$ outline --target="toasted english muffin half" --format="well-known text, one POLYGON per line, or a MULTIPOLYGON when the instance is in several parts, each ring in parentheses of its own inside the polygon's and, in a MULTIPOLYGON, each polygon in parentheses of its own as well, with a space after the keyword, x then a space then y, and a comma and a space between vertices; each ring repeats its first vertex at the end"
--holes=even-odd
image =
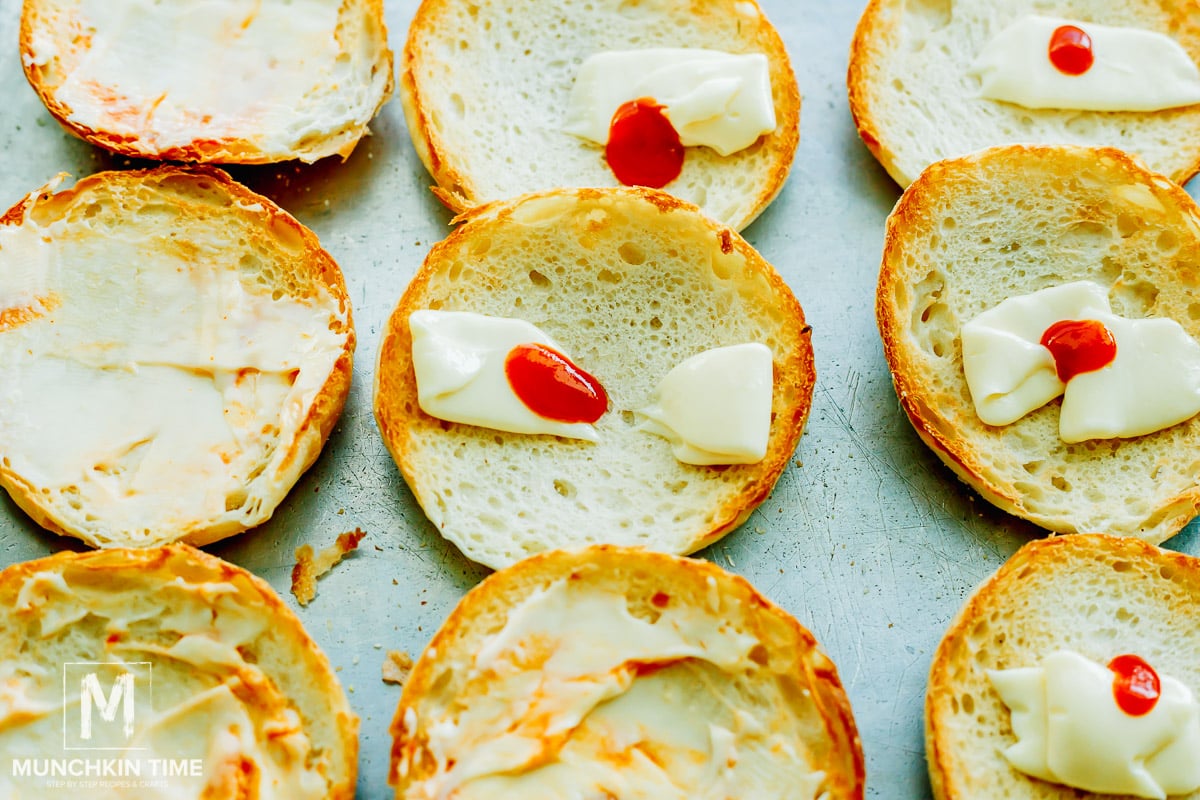
POLYGON ((877 318, 884 350, 901 405, 921 438, 957 475, 999 508, 1053 531, 1132 535, 1157 544, 1179 531, 1200 508, 1200 463, 1190 455, 1200 446, 1200 417, 1157 432, 1129 439, 1095 439, 1068 445, 1059 437, 1059 399, 1008 425, 991 427, 979 420, 965 379, 960 336, 961 325, 1008 298, 1075 281, 1090 280, 1105 289, 1115 314, 1129 318, 1158 317, 1176 320, 1192 338, 1200 338, 1200 310, 1192 288, 1200 277, 1200 215, 1193 200, 1179 187, 1118 150, 1064 146, 1004 146, 932 165, 906 190, 888 220, 877 294, 877 318))
MULTIPOLYGON (((8 763, 51 762, 56 758, 115 761, 122 774, 88 772, 94 797, 257 798, 264 800, 348 800, 354 797, 359 724, 328 661, 294 615, 265 582, 238 567, 182 544, 150 549, 116 549, 57 555, 14 565, 0 572, 0 754, 8 763)), ((0 771, 0 790, 9 798, 66 798, 80 795, 70 780, 49 781, 41 767, 0 771)))
POLYGON ((1200 168, 1200 105, 1149 112, 1107 112, 1029 108, 979 97, 979 79, 967 73, 984 46, 1017 19, 1032 14, 1155 31, 1173 37, 1194 60, 1200 63, 1200 4, 1193 0, 1064 0, 1052 3, 1018 0, 997 3, 986 0, 869 0, 858 24, 851 46, 847 83, 851 110, 862 141, 897 183, 906 188, 930 163, 1006 143, 1112 146, 1136 154, 1152 168, 1183 184, 1200 168))
POLYGON ((457 797, 649 797, 862 798, 864 789, 863 756, 851 709, 834 666, 807 629, 756 591, 749 583, 706 562, 622 547, 594 546, 586 549, 542 553, 494 574, 466 595, 428 645, 406 682, 392 728, 394 740, 390 778, 398 798, 457 797))
MULTIPOLYGON (((1195 635, 1195 609, 1200 599, 1200 560, 1134 539, 1100 534, 1054 536, 1026 544, 974 592, 954 618, 933 657, 926 697, 926 751, 934 798, 941 800, 1043 799, 1108 797, 1029 777, 1013 768, 1002 753, 1017 741, 1008 711, 987 675, 987 671, 1031 667, 1058 650, 1070 650, 1103 665, 1118 654, 1133 653, 1145 659, 1158 672, 1179 680, 1195 695, 1200 694, 1200 642, 1195 635)), ((1170 797, 1200 799, 1200 791, 1170 797)))
POLYGON ((815 377, 810 335, 801 307, 775 270, 743 239, 670 195, 646 189, 560 189, 484 206, 430 252, 388 320, 379 353, 374 398, 376 418, 384 440, 419 503, 439 532, 472 559, 496 569, 543 550, 594 543, 637 545, 679 554, 696 551, 736 528, 771 491, 795 449, 809 411, 815 377), (422 308, 528 320, 550 336, 578 367, 598 378, 609 397, 608 411, 594 424, 598 442, 516 433, 437 420, 419 407, 409 317, 422 308), (767 452, 759 463, 713 467, 680 463, 667 440, 638 428, 635 412, 647 406, 661 378, 684 360, 707 349, 756 342, 772 351, 773 387, 767 452))
POLYGON ((130 157, 218 163, 266 163, 294 159, 310 162, 335 154, 348 157, 393 88, 392 55, 388 48, 382 0, 228 0, 218 3, 159 2, 155 0, 24 0, 19 41, 26 77, 47 107, 67 130, 100 147, 130 157))
POLYGON ((787 177, 799 139, 800 94, 783 42, 754 0, 658 0, 646 4, 614 0, 423 0, 411 25, 403 55, 400 96, 415 150, 436 182, 433 192, 450 208, 459 213, 484 203, 559 186, 614 186, 618 182, 604 159, 604 149, 563 131, 568 100, 580 65, 587 57, 600 52, 660 47, 712 49, 735 53, 763 53, 768 59, 777 127, 750 147, 725 157, 706 147, 688 147, 681 175, 663 188, 738 231, 747 226, 775 198, 787 177))
POLYGON ((246 189, 215 168, 166 166, 147 171, 98 173, 57 194, 52 185, 29 195, 0 218, 0 483, 37 523, 52 531, 78 537, 94 546, 152 546, 182 540, 199 546, 263 523, 318 454, 340 413, 348 392, 355 335, 341 271, 311 232, 269 200, 246 189))

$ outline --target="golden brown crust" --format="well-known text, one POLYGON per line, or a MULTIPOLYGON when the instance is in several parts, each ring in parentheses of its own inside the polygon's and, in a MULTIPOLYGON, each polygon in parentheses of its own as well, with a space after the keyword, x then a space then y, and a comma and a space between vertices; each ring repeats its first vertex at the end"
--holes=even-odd
MULTIPOLYGON (((45 558, 13 564, 0 572, 0 607, 11 611, 17 607, 17 597, 26 580, 39 572, 87 571, 89 586, 105 584, 104 576, 136 572, 142 579, 196 583, 228 584, 237 588, 237 604, 269 620, 273 640, 288 648, 289 656, 298 671, 302 671, 313 692, 328 703, 337 739, 327 750, 334 772, 328 776, 330 800, 353 800, 356 785, 359 720, 350 707, 328 659, 308 634, 300 621, 265 581, 245 570, 187 545, 177 544, 151 549, 111 549, 78 553, 65 551, 45 558)), ((97 641, 96 658, 104 657, 105 642, 97 641)))
MULTIPOLYGON (((1023 546, 991 576, 976 588, 952 620, 932 659, 925 702, 926 757, 935 800, 975 800, 980 797, 1097 797, 1087 793, 1026 778, 1009 767, 999 752, 1014 739, 995 740, 991 729, 995 724, 1008 731, 1008 721, 987 720, 989 730, 963 731, 962 697, 980 682, 964 676, 991 669, 1033 666, 1024 660, 1043 645, 1051 649, 1035 654, 1040 658, 1066 646, 1060 641, 1047 641, 1056 628, 1072 627, 1078 623, 1051 620, 1056 604, 1076 601, 1083 606, 1103 600, 1117 591, 1092 572, 1109 569, 1126 577, 1128 594, 1140 602, 1131 619, 1100 622, 1089 619, 1087 624, 1106 629, 1100 635, 1106 645, 1137 653, 1140 647, 1172 649, 1171 642, 1151 642, 1161 628, 1158 619, 1139 619, 1137 613, 1175 618, 1169 623, 1190 637, 1187 619, 1200 593, 1200 559, 1158 547, 1131 537, 1117 537, 1100 534, 1075 534, 1035 540, 1023 546), (1078 575, 1078 587, 1063 590, 1060 600, 1028 599, 1030 581, 1069 583, 1078 575), (964 737, 976 740, 990 755, 960 751, 964 737), (979 765, 979 757, 998 764, 996 774, 987 774, 979 765), (1028 789, 1012 786, 1013 780, 1030 785, 1028 789), (984 782, 991 788, 981 791, 984 782)), ((973 712, 983 714, 984 702, 975 695, 973 712)))
MULTIPOLYGON (((72 110, 59 100, 51 80, 42 66, 34 59, 33 30, 34 20, 39 11, 38 0, 23 0, 19 31, 19 48, 26 78, 49 112, 66 130, 83 140, 117 154, 132 158, 146 158, 164 161, 228 164, 266 164, 297 158, 312 162, 316 159, 310 151, 318 148, 311 147, 287 153, 265 151, 251 139, 234 137, 208 138, 198 135, 186 145, 161 148, 151 146, 139 137, 92 127, 71 119, 72 110)), ((394 91, 393 53, 387 47, 387 30, 384 18, 384 0, 355 0, 378 28, 380 40, 383 44, 380 59, 374 69, 386 72, 385 83, 377 104, 370 117, 375 116, 394 91)), ((344 160, 350 156, 367 129, 364 123, 359 133, 343 143, 335 152, 321 155, 336 154, 344 160)))
MULTIPOLYGON (((336 332, 345 335, 345 343, 320 391, 315 395, 303 421, 297 427, 293 445, 280 464, 280 470, 294 469, 297 478, 315 462, 342 411, 349 392, 356 338, 348 295, 341 270, 328 252, 323 249, 315 234, 268 198, 254 193, 232 179, 224 170, 206 165, 164 165, 149 169, 97 173, 79 180, 73 187, 55 193, 54 183, 30 193, 0 217, 0 225, 20 226, 29 216, 51 218, 78 197, 111 182, 126 184, 212 181, 216 192, 229 199, 230 212, 259 217, 263 237, 279 243, 299 254, 294 263, 305 265, 306 274, 281 277, 300 278, 293 287, 282 281, 277 289, 301 299, 315 295, 318 287, 335 299, 345 322, 338 320, 336 332)), ((16 504, 39 525, 57 534, 80 537, 97 546, 80 531, 65 528, 56 521, 51 499, 0 459, 0 485, 7 489, 16 504)), ((179 540, 199 547, 245 530, 244 524, 217 524, 209 523, 176 531, 179 540)))
POLYGON ((851 43, 847 77, 848 98, 852 117, 861 140, 894 180, 903 187, 908 184, 896 168, 892 151, 882 143, 875 119, 871 113, 871 86, 865 73, 875 44, 882 39, 885 25, 881 10, 883 0, 870 0, 858 21, 851 43))
POLYGON ((428 103, 424 102, 415 73, 415 66, 428 56, 421 38, 423 32, 436 30, 438 16, 448 0, 422 0, 410 24, 401 60, 399 98, 413 145, 418 156, 437 184, 430 188, 440 202, 458 215, 477 204, 470 200, 478 193, 467 177, 447 161, 445 146, 434 130, 428 103))
MULTIPOLYGON (((903 188, 916 178, 901 169, 896 144, 888 134, 880 97, 891 91, 901 91, 886 85, 897 76, 885 73, 880 64, 888 50, 898 47, 903 35, 901 31, 904 16, 908 11, 904 0, 869 0, 857 24, 850 48, 847 81, 850 110, 860 137, 868 149, 896 182, 903 188)), ((1184 46, 1194 60, 1200 61, 1200 28, 1195 23, 1200 7, 1198 0, 1162 0, 1156 5, 1165 18, 1165 29, 1184 46)), ((1184 184, 1200 171, 1200 148, 1189 148, 1186 137, 1182 137, 1171 170, 1159 165, 1177 183, 1184 184)), ((1149 112, 1164 121, 1187 117, 1195 119, 1189 129, 1200 136, 1200 106, 1149 112)), ((1090 112, 1120 124, 1121 121, 1140 122, 1146 120, 1147 112, 1090 112)), ((1078 141, 1065 133, 1051 141, 1078 141)), ((1001 138, 985 143, 989 146, 1006 144, 1001 138)), ((1049 13, 1046 9, 1038 7, 1028 13, 1049 13)), ((946 2, 949 14, 953 15, 953 0, 946 2)), ((1120 146, 1118 141, 1093 143, 1120 146)), ((961 153, 945 153, 942 157, 955 157, 961 153)), ((968 146, 963 152, 978 148, 968 146)), ((904 91, 915 91, 910 85, 904 91)), ((1070 13, 1079 13, 1078 6, 1070 13)), ((1071 16, 1065 9, 1062 16, 1071 16)), ((1035 142, 1027 137, 1021 141, 1035 142)))
MULTIPOLYGON (((442 19, 462 0, 423 0, 410 26, 402 57, 399 96, 415 151, 437 184, 430 188, 441 203, 458 215, 501 198, 482 196, 478 183, 458 152, 438 134, 434 118, 440 112, 423 92, 419 72, 425 66, 439 59, 438 49, 427 42, 443 26, 442 19)), ((738 30, 739 35, 753 34, 745 42, 745 50, 761 52, 768 56, 777 123, 775 131, 760 138, 753 147, 754 151, 765 149, 772 154, 766 172, 754 178, 755 193, 747 213, 737 219, 721 220, 736 230, 744 229, 771 203, 782 189, 791 168, 799 141, 799 122, 802 99, 786 48, 779 34, 759 7, 757 0, 705 0, 692 5, 691 14, 714 21, 735 16, 734 5, 752 5, 762 23, 752 30, 738 30)), ((723 165, 732 170, 742 169, 740 153, 725 157, 723 165)), ((570 186, 572 176, 560 176, 547 182, 570 186)), ((609 13, 604 8, 598 14, 609 13)))
POLYGON ((508 610, 533 592, 563 578, 586 581, 624 594, 631 606, 660 590, 669 594, 672 601, 702 603, 716 591, 734 623, 758 638, 766 649, 775 679, 793 682, 798 693, 806 693, 818 709, 824 728, 824 741, 804 741, 802 749, 810 751, 827 776, 826 788, 831 798, 859 800, 864 796, 865 772, 861 743, 849 703, 835 667, 806 628, 760 593, 746 580, 705 561, 610 545, 596 545, 581 550, 544 552, 488 577, 464 597, 426 647, 406 681, 391 727, 393 742, 389 783, 397 786, 397 798, 403 796, 404 787, 422 778, 419 773, 400 774, 401 760, 424 768, 430 765, 413 755, 424 747, 417 731, 408 730, 405 715, 421 713, 420 705, 447 664, 470 656, 483 638, 500 628, 508 610))
MULTIPOLYGON (((1159 543, 1180 531, 1200 510, 1200 486, 1191 486, 1164 500, 1144 522, 1143 531, 1088 530, 1069 517, 1048 513, 1029 503, 1019 485, 999 474, 993 463, 996 456, 974 437, 975 429, 996 431, 975 419, 968 429, 953 417, 946 398, 938 396, 912 358, 910 339, 912 309, 899 302, 897 288, 913 284, 917 279, 912 265, 920 231, 931 230, 931 207, 948 192, 966 193, 978 190, 994 165, 1081 158, 1079 154, 1104 163, 1109 175, 1119 174, 1132 185, 1147 187, 1165 206, 1178 207, 1189 220, 1191 231, 1179 230, 1180 238, 1200 232, 1200 216, 1195 213, 1195 203, 1183 189, 1148 170, 1139 160, 1117 149, 1060 147, 1045 145, 1011 145, 992 148, 973 155, 932 164, 907 189, 888 218, 876 299, 877 323, 899 402, 920 438, 960 478, 997 507, 1058 533, 1132 533, 1159 543)), ((1182 319, 1185 328, 1195 337, 1196 324, 1182 319)), ((1118 452, 1126 440, 1114 440, 1113 446, 1118 452)), ((1200 432, 1196 419, 1184 424, 1200 432)))
MULTIPOLYGON (((429 306, 431 281, 444 279, 443 273, 458 253, 469 252, 477 241, 486 241, 493 230, 501 228, 526 205, 547 199, 581 204, 619 202, 627 208, 653 207, 648 213, 688 215, 710 235, 713 249, 737 254, 761 283, 758 300, 768 308, 793 346, 789 352, 774 352, 775 378, 770 435, 766 457, 756 464, 708 468, 736 472, 741 489, 722 504, 710 525, 693 533, 685 553, 696 552, 740 526, 771 492, 795 450, 809 414, 816 377, 810 329, 800 305, 779 274, 741 236, 703 216, 697 208, 663 192, 635 187, 615 189, 558 189, 492 203, 465 212, 455 220, 463 223, 431 250, 389 318, 384 331, 375 378, 375 415, 384 441, 410 487, 428 514, 431 492, 423 490, 428 483, 419 458, 414 457, 413 444, 419 432, 452 430, 452 426, 427 415, 418 406, 416 377, 411 358, 412 345, 408 319, 412 312, 429 306)), ((505 280, 480 272, 478 280, 505 280)), ((521 316, 520 309, 514 308, 508 316, 521 316)), ((637 339, 631 339, 629 347, 637 347, 637 339)), ((605 365, 592 365, 602 373, 605 365)))
POLYGON ((759 29, 756 43, 769 58, 772 90, 777 117, 777 126, 774 132, 759 140, 756 146, 770 150, 773 154, 769 175, 764 177, 752 210, 745 219, 725 220, 732 229, 740 231, 750 224, 778 196, 789 174, 799 142, 800 118, 802 98, 786 47, 781 37, 764 13, 756 0, 751 0, 764 23, 759 29))

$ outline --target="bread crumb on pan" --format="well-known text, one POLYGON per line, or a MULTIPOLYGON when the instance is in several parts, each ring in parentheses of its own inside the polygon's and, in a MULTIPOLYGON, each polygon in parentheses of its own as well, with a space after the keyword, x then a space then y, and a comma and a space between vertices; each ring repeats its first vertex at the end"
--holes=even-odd
POLYGON ((305 544, 296 549, 295 555, 297 560, 292 573, 292 592, 301 605, 306 605, 315 598, 317 580, 344 559, 346 555, 356 549, 366 532, 357 527, 354 531, 339 534, 334 544, 315 555, 311 545, 305 544))
POLYGON ((414 664, 412 657, 405 651, 388 651, 382 665, 382 674, 381 678, 383 682, 402 685, 406 682, 414 664))

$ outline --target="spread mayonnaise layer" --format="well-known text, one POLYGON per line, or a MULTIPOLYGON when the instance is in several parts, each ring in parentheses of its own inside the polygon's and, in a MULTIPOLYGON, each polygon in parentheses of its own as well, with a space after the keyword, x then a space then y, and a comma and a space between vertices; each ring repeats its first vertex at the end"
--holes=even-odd
POLYGON ((980 96, 1036 109, 1049 108, 1103 111, 1152 111, 1200 103, 1200 70, 1180 44, 1170 37, 1153 31, 1026 15, 1009 26, 987 44, 969 71, 981 79, 980 96), (1053 65, 1048 56, 1049 44, 1054 31, 1065 24, 1080 28, 1091 38, 1094 63, 1080 75, 1064 74, 1053 65))
POLYGON ((1173 319, 1128 320, 1112 314, 1106 292, 1096 283, 1080 281, 1010 298, 962 325, 961 334, 964 373, 979 418, 988 425, 1008 425, 1061 394, 1060 437, 1067 442, 1142 435, 1169 427, 1200 413, 1200 345, 1173 319), (1116 358, 1106 367, 1074 376, 1065 384, 1058 378, 1054 358, 1040 342, 1045 330, 1058 321, 1086 319, 1101 321, 1116 341, 1116 358))
POLYGON ((987 675, 1011 714, 1011 726, 1018 741, 1004 751, 1005 758, 1017 769, 1034 777, 1091 792, 1152 798, 1191 793, 1200 787, 1200 706, 1185 684, 1160 673, 1160 697, 1151 711, 1141 716, 1131 716, 1120 709, 1113 698, 1113 672, 1073 651, 1060 651, 1045 657, 1038 666, 990 671, 987 675))
POLYGON ((22 324, 0 327, 0 447, 10 472, 48 495, 61 525, 93 534, 97 541, 167 542, 195 530, 254 524, 267 517, 298 475, 293 448, 315 400, 347 344, 346 313, 328 291, 318 288, 310 298, 272 297, 269 289, 242 277, 226 246, 193 232, 180 235, 174 248, 132 226, 92 232, 82 223, 58 221, 39 226, 31 216, 23 225, 0 227, 0 247, 6 269, 0 299, 22 324))
POLYGON ((654 99, 661 107, 685 146, 704 145, 725 156, 751 146, 762 135, 776 129, 776 118, 771 92, 768 60, 761 54, 737 55, 715 50, 672 48, 652 48, 640 50, 602 52, 589 56, 581 66, 569 98, 564 131, 605 145, 613 115, 623 103, 645 97, 654 99))
POLYGON ((412 339, 412 356, 418 391, 418 403, 426 414, 449 421, 523 434, 549 434, 598 442, 596 431, 591 424, 561 422, 538 415, 528 408, 513 391, 505 371, 506 356, 519 344, 543 344, 564 355, 570 356, 537 327, 523 320, 489 316, 467 312, 419 310, 410 314, 409 323, 412 339))
POLYGON ((370 94, 372 58, 348 57, 338 40, 339 5, 336 0, 201 0, 197 2, 158 2, 154 0, 77 0, 69 21, 85 34, 82 49, 66 34, 33 37, 31 62, 43 65, 56 58, 64 74, 56 98, 68 108, 70 121, 93 128, 135 135, 157 150, 190 144, 195 139, 247 138, 267 151, 289 150, 307 135, 337 130, 350 122, 365 123, 372 115, 380 90, 370 94), (331 106, 328 94, 338 91, 339 103, 331 106))
POLYGON ((816 797, 824 776, 810 768, 789 724, 784 699, 767 707, 744 708, 733 677, 755 667, 750 655, 758 640, 726 627, 721 618, 679 603, 670 603, 656 620, 632 615, 622 594, 561 580, 535 592, 512 609, 502 629, 482 642, 464 684, 472 686, 471 700, 427 724, 427 747, 437 764, 433 776, 408 788, 407 797, 468 799, 497 797, 550 798, 607 796, 721 800, 732 797, 816 797))
POLYGON ((658 385, 652 404, 639 412, 647 418, 642 429, 662 436, 670 441, 676 458, 685 463, 703 465, 756 463, 765 457, 769 440, 773 382, 772 354, 769 348, 759 342, 708 350, 692 356, 671 370, 658 385))
MULTIPOLYGON (((244 589, 231 583, 198 581, 194 564, 171 564, 192 572, 191 580, 163 580, 161 573, 147 577, 137 570, 48 570, 25 577, 11 614, 9 636, 28 638, 29 646, 18 650, 14 641, 0 667, 0 755, 6 764, 74 759, 106 760, 140 769, 143 784, 131 789, 112 777, 94 781, 86 796, 107 800, 134 797, 151 800, 191 800, 202 797, 254 796, 263 800, 324 800, 328 795, 327 756, 315 751, 293 702, 254 658, 270 625, 267 608, 246 606, 244 589), (92 723, 86 741, 81 728, 85 687, 80 676, 94 672, 102 698, 92 700, 92 723), (202 769, 177 771, 168 779, 153 780, 152 770, 165 760, 176 764, 197 761, 202 769), (132 673, 132 701, 115 695, 117 675, 132 673), (126 702, 131 706, 134 728, 128 736, 122 723, 126 702), (58 661, 115 664, 66 669, 58 661), (65 745, 104 750, 64 750, 65 745), (104 704, 113 704, 106 718, 104 704)), ((56 789, 30 771, 23 775, 10 766, 0 772, 0 797, 77 797, 79 789, 56 789)))

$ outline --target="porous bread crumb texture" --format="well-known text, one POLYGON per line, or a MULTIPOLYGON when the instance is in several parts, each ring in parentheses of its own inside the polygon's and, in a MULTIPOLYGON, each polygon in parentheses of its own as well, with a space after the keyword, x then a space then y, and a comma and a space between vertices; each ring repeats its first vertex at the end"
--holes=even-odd
POLYGON ((674 553, 693 552, 727 533, 767 496, 794 449, 809 409, 814 376, 808 331, 799 305, 773 269, 737 236, 657 192, 648 196, 668 202, 663 210, 633 190, 606 192, 583 190, 536 195, 486 211, 433 250, 391 318, 377 369, 376 409, 383 435, 416 497, 437 529, 472 559, 495 568, 547 549, 597 542, 637 545, 674 553), (437 420, 419 411, 407 315, 418 308, 464 311, 525 319, 546 332, 576 364, 596 377, 609 394, 610 409, 596 424, 600 443, 509 433, 437 420), (635 410, 646 407, 659 381, 675 366, 704 349, 760 341, 773 351, 775 374, 769 451, 759 464, 702 468, 678 463, 666 439, 636 429, 635 410))
MULTIPOLYGON (((949 628, 934 657, 926 700, 927 748, 935 797, 942 800, 1095 798, 1100 796, 1033 779, 1009 766, 1001 752, 1016 742, 1008 711, 988 679, 985 671, 1030 667, 1057 650, 1070 649, 1102 665, 1121 653, 1138 654, 1160 673, 1172 676, 1200 695, 1200 641, 1195 633, 1195 607, 1200 598, 1200 563, 1194 558, 1160 550, 1134 539, 1083 535, 1050 538, 1026 545, 973 595, 949 628)), ((1199 799, 1200 791, 1171 797, 1199 799)))
POLYGON ((1010 0, 1001 4, 969 0, 872 0, 865 10, 854 38, 848 79, 852 111, 864 141, 896 181, 906 187, 928 164, 1008 142, 1115 146, 1136 154, 1153 168, 1183 183, 1200 167, 1200 106, 1154 112, 1099 112, 1027 108, 979 97, 980 79, 966 72, 987 43, 1018 18, 1032 14, 1159 31, 1178 41, 1194 60, 1200 62, 1200 3, 1191 0, 1010 0))
POLYGON ((536 0, 425 0, 412 26, 405 52, 403 86, 407 120, 418 151, 456 210, 555 186, 617 186, 600 146, 561 131, 571 89, 583 59, 597 52, 662 47, 689 47, 768 55, 778 128, 749 148, 725 157, 706 147, 687 147, 682 175, 663 190, 703 208, 708 215, 738 230, 749 224, 778 193, 789 171, 798 141, 800 96, 782 40, 754 3, 746 0, 536 0))
MULTIPOLYGON (((220 673, 150 650, 174 646, 183 636, 180 626, 195 622, 198 604, 211 604, 212 634, 200 634, 232 647, 269 682, 269 688, 254 685, 256 677, 245 672, 229 685, 258 724, 280 713, 272 704, 281 695, 300 721, 300 731, 312 744, 306 767, 320 771, 328 782, 328 800, 351 800, 354 795, 358 723, 327 659, 267 583, 248 572, 182 544, 162 548, 66 553, 14 565, 0 573, 0 650, 8 663, 28 665, 28 672, 17 666, 18 674, 42 675, 46 665, 53 665, 53 680, 62 681, 57 665, 80 662, 151 661, 154 708, 160 710, 194 700, 197 694, 214 687, 220 673), (101 593, 123 616, 117 625, 99 607, 47 637, 42 625, 71 609, 57 608, 52 598, 36 614, 17 610, 17 598, 27 579, 41 571, 61 575, 67 587, 80 587, 90 593, 101 593), (247 622, 263 628, 246 642, 222 641, 217 630, 247 630, 247 622)), ((280 759, 287 748, 266 750, 280 759)))
MULTIPOLYGON (((157 253, 223 270, 235 267, 246 291, 299 302, 333 305, 338 311, 329 315, 329 331, 346 336, 345 347, 324 384, 286 439, 279 424, 265 431, 243 487, 226 495, 223 516, 190 520, 171 530, 148 528, 115 530, 83 503, 76 485, 51 490, 13 472, 10 459, 0 453, 0 481, 16 503, 41 526, 60 534, 76 536, 97 547, 154 546, 178 540, 199 546, 239 533, 268 519, 283 495, 317 457, 344 405, 349 386, 355 335, 342 273, 311 232, 272 202, 238 185, 224 172, 214 168, 165 166, 154 169, 99 173, 79 181, 73 188, 54 193, 53 184, 29 195, 0 217, 0 224, 37 226, 56 245, 79 257, 90 251, 102 258, 105 238, 134 238, 145 242, 147 259, 157 253)), ((136 448, 95 470, 114 475, 136 469, 138 455, 136 448)))
POLYGON ((667 608, 684 607, 709 620, 724 635, 750 635, 759 641, 749 652, 750 663, 740 672, 726 672, 698 659, 686 659, 676 668, 667 667, 673 680, 702 682, 695 692, 718 689, 730 707, 742 708, 760 722, 784 720, 798 753, 827 774, 824 788, 830 798, 862 799, 864 788, 863 756, 857 729, 836 668, 807 629, 756 591, 748 582, 707 562, 659 553, 602 545, 574 550, 559 550, 538 555, 488 577, 464 597, 423 652, 406 683, 391 729, 394 740, 389 782, 397 785, 396 798, 404 797, 406 787, 427 777, 435 762, 425 746, 431 725, 443 719, 455 720, 470 707, 473 660, 487 640, 503 629, 510 611, 534 593, 565 579, 579 592, 611 592, 623 597, 630 616, 655 624, 667 608), (409 728, 405 718, 416 719, 416 729, 409 728), (399 765, 402 760, 411 766, 406 775, 399 765))
MULTIPOLYGON (((25 75, 49 110, 69 131, 98 146, 126 156, 190 162, 262 164, 294 159, 310 163, 333 154, 347 158, 368 130, 368 124, 391 94, 394 85, 392 55, 388 47, 382 0, 316 0, 336 7, 336 26, 329 34, 337 49, 332 61, 309 55, 303 69, 312 86, 299 100, 290 97, 285 104, 268 97, 258 98, 233 119, 221 108, 221 130, 214 130, 212 119, 219 109, 184 107, 165 113, 158 106, 163 98, 139 98, 136 87, 118 85, 90 87, 94 108, 71 108, 57 96, 74 71, 110 47, 119 51, 131 47, 130 41, 106 39, 86 18, 81 0, 28 0, 23 5, 20 40, 25 75)), ((169 38, 164 49, 143 52, 145 70, 170 72, 179 69, 178 59, 190 56, 171 47, 169 38)), ((213 72, 215 80, 238 81, 240 76, 222 73, 219 62, 196 66, 213 72)), ((242 3, 246 13, 243 28, 261 12, 263 0, 242 3)), ((270 5, 290 7, 292 0, 264 0, 270 5)), ((278 67, 263 55, 262 71, 278 67)))
POLYGON ((879 323, 901 400, 923 437, 960 475, 1004 509, 1058 532, 1099 532, 1134 535, 1157 544, 1175 533, 1196 513, 1200 480, 1200 418, 1146 436, 1065 444, 1058 435, 1060 399, 1007 426, 987 426, 978 419, 964 378, 959 333, 961 325, 1005 299, 1077 280, 1091 280, 1106 288, 1115 313, 1130 318, 1163 317, 1178 321, 1191 336, 1200 339, 1200 301, 1192 291, 1200 282, 1200 217, 1192 200, 1182 191, 1112 149, 998 148, 973 157, 934 166, 909 190, 890 219, 878 295, 879 323))
POLYGON ((350 553, 355 550, 366 533, 357 527, 354 531, 339 534, 335 542, 314 556, 314 550, 310 544, 305 544, 296 549, 295 556, 297 561, 292 570, 291 589, 293 594, 302 607, 312 601, 316 597, 317 580, 327 573, 350 553))

